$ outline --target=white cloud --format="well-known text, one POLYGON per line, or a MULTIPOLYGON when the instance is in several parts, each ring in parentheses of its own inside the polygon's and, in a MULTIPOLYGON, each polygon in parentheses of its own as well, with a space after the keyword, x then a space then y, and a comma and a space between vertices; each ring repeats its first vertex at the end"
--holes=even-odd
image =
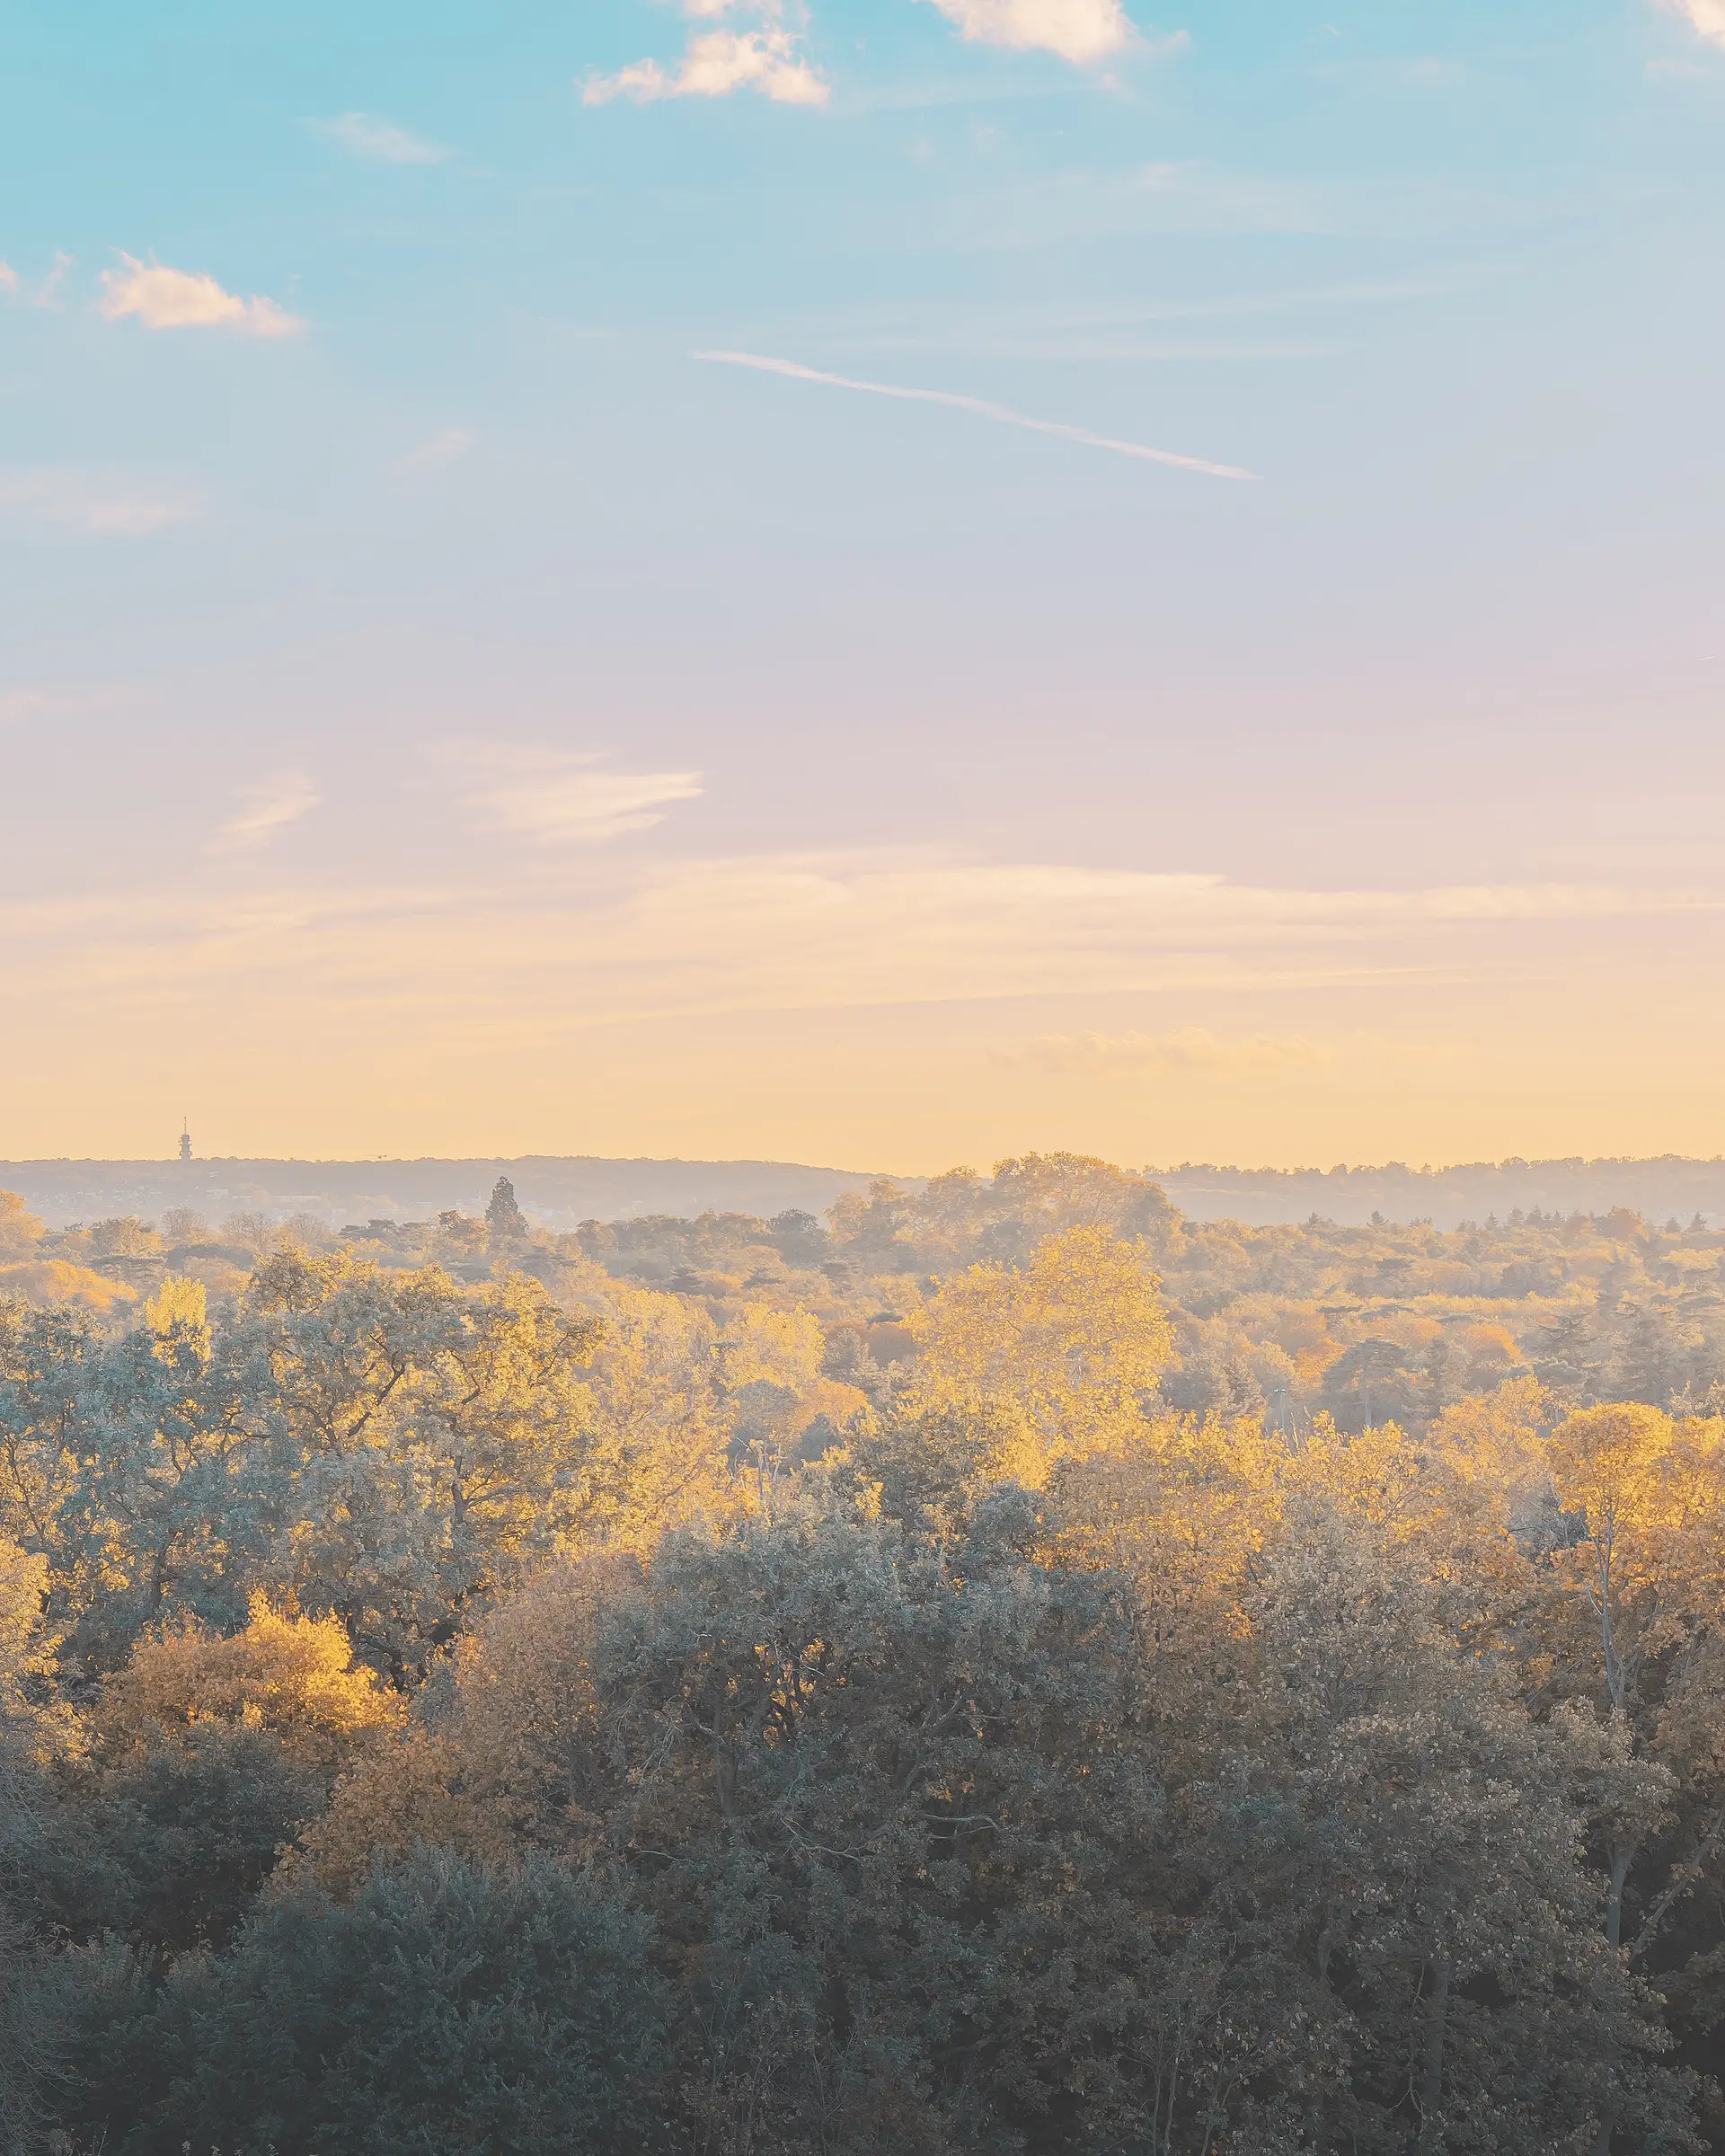
POLYGON ((956 25, 965 40, 1017 50, 1047 50, 1077 65, 1092 65, 1123 53, 1135 40, 1137 33, 1119 0, 933 0, 942 14, 956 25))
POLYGON ((20 278, 15 270, 5 261, 0 259, 0 291, 11 296, 16 296, 20 289, 20 278))
POLYGON ((465 768, 471 776, 466 801, 488 828, 518 834, 543 844, 591 844, 653 826, 664 820, 660 810, 668 803, 698 798, 705 791, 701 773, 616 773, 594 768, 600 759, 592 755, 470 746, 443 752, 446 759, 465 768))
MULTIPOLYGON (((633 64, 611 75, 591 75, 582 85, 582 103, 597 107, 621 97, 641 103, 682 97, 723 97, 747 88, 777 103, 812 107, 826 105, 831 87, 801 55, 800 34, 774 23, 748 31, 715 30, 693 35, 679 63, 668 72, 652 58, 633 64)), ((693 0, 687 13, 708 17, 721 12, 723 7, 693 0)))
POLYGON ((314 132, 356 156, 398 164, 423 164, 441 163, 451 155, 445 146, 420 137, 386 119, 359 111, 348 111, 333 118, 312 122, 314 132))
POLYGON ((137 478, 71 468, 40 467, 0 473, 0 508, 12 508, 44 521, 102 536, 141 536, 198 517, 203 510, 200 498, 185 489, 148 482, 137 478))
POLYGON ((281 830, 319 805, 321 799, 303 773, 278 773, 243 792, 243 806, 223 824, 205 849, 216 855, 259 852, 281 830))
POLYGON ((240 334, 266 338, 292 334, 305 327, 303 320, 284 311, 274 300, 258 296, 246 300, 228 292, 208 273, 185 271, 153 261, 147 264, 122 252, 123 269, 102 271, 104 294, 98 310, 110 320, 136 315, 147 328, 224 327, 240 334))
POLYGON ((1041 1036, 1029 1042, 1022 1060, 1049 1074, 1138 1072, 1177 1072, 1231 1075, 1256 1075, 1280 1069, 1322 1067, 1335 1061, 1335 1051, 1299 1036, 1252 1035, 1224 1041, 1201 1027, 1189 1026, 1161 1036, 1085 1034, 1041 1036))
POLYGON ((1710 42, 1725 47, 1725 0, 1656 0, 1666 11, 1685 19, 1698 35, 1710 42))
POLYGON ((703 349, 690 355, 697 360, 741 367, 825 385, 906 401, 936 404, 964 411, 1004 425, 1044 434, 1121 455, 1233 480, 1248 480, 1257 476, 1248 470, 1104 436, 1076 426, 1033 418, 992 402, 954 393, 889 384, 816 370, 793 361, 744 352, 703 349))
POLYGON ((472 447, 473 438, 469 429, 456 427, 441 429, 409 451, 397 461, 396 470, 403 474, 439 468, 459 459, 472 447))

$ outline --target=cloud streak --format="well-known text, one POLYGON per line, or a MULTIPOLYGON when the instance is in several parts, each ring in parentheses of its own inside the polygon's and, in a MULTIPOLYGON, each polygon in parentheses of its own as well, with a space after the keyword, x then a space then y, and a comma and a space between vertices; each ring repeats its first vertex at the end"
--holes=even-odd
POLYGON ((279 773, 244 791, 242 808, 230 817, 207 844, 206 852, 217 855, 246 854, 261 851, 282 830, 319 805, 322 799, 303 773, 279 773))
POLYGON ((22 687, 0 692, 0 725, 21 722, 32 719, 73 716, 111 708, 123 698, 113 691, 77 694, 45 691, 33 688, 22 687))
POLYGON ((227 291, 208 272, 189 272, 154 261, 147 263, 121 252, 123 268, 102 270, 103 295, 97 310, 110 321, 133 316, 150 330, 218 327, 240 335, 270 339, 296 334, 305 327, 303 319, 288 313, 270 297, 243 298, 227 291))
POLYGON ((468 429, 454 427, 439 430, 397 459, 396 472, 405 474, 438 469, 460 459, 472 448, 473 437, 468 429))
POLYGON ((445 162, 450 154, 447 146, 421 137, 387 119, 356 110, 312 123, 314 133, 351 155, 365 159, 397 164, 431 164, 445 162))
POLYGON ((1116 455, 1233 481, 1252 480, 1259 476, 1250 470, 1106 436, 1069 424, 1034 418, 993 402, 954 393, 880 383, 818 370, 787 359, 731 350, 703 349, 691 354, 695 360, 755 370, 801 381, 908 402, 929 403, 963 411, 996 423, 1041 434, 1116 455))
POLYGON ((1022 1061, 1050 1074, 1139 1073, 1258 1076, 1279 1070, 1323 1068, 1335 1061, 1335 1051, 1299 1036, 1252 1035, 1225 1041, 1201 1027, 1188 1026, 1161 1036, 1085 1034, 1041 1036, 1028 1043, 1022 1061))
POLYGON ((705 791, 701 772, 622 773, 598 770, 597 755, 473 746, 442 751, 445 759, 466 769, 479 782, 470 784, 465 801, 485 828, 521 835, 544 845, 589 845, 653 827, 664 820, 662 810, 671 803, 699 798, 705 791))
POLYGON ((38 467, 0 472, 0 509, 10 508, 44 522, 98 536, 140 537, 196 518, 203 512, 200 498, 191 491, 126 476, 64 467, 38 467))
MULTIPOLYGON (((511 751, 493 755, 468 803, 490 826, 545 846, 503 874, 469 875, 436 888, 312 882, 259 890, 123 893, 0 906, 0 993, 26 1009, 97 995, 105 1007, 145 1007, 162 992, 208 994, 213 1021, 227 998, 279 1010, 337 1011, 357 997, 385 997, 392 1010, 446 1011, 457 1029, 477 1012, 532 1038, 634 1019, 1154 992, 1480 980, 1525 967, 1529 948, 1581 975, 1598 962, 1600 924, 1644 923, 1668 942, 1676 918, 1725 915, 1725 896, 1710 892, 1544 885, 1326 891, 1046 863, 985 864, 882 853, 751 856, 669 862, 578 849, 655 821, 663 805, 699 791, 697 773, 600 773, 581 759, 511 751)), ((1294 1069, 1306 1050, 1269 1033, 1247 1049, 1188 1030, 1164 1036, 1098 1035, 1106 1047, 1044 1047, 1043 1055, 1091 1069, 1239 1067, 1243 1056, 1294 1069)), ((255 790, 227 828, 233 852, 262 844, 314 800, 305 779, 290 773, 255 790)))

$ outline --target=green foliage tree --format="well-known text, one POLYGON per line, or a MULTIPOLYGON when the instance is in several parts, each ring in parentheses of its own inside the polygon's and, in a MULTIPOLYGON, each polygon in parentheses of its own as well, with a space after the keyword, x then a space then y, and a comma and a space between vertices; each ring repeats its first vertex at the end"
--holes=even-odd
POLYGON ((376 1871, 345 1905, 307 1886, 263 1903, 227 1954, 181 1958, 155 1984, 146 1968, 110 1949, 84 1957, 75 2003, 81 2020, 64 2115, 74 2130, 123 2156, 177 2156, 187 2146, 243 2156, 633 2156, 656 2145, 664 1989, 650 1964, 650 1929, 615 1886, 535 1856, 502 1873, 429 1851, 376 1871))

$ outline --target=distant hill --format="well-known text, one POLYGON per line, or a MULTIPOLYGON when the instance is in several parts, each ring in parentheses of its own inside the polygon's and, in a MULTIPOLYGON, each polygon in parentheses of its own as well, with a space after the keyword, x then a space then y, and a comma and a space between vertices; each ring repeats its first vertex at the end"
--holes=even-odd
POLYGON ((1464 1220, 1507 1219, 1512 1211, 1602 1215, 1622 1206, 1659 1224, 1675 1215, 1686 1225, 1697 1213, 1713 1225, 1725 1219, 1725 1157, 1705 1161, 1667 1155, 1650 1159, 1603 1158, 1486 1162, 1416 1171, 1402 1164, 1296 1171, 1252 1170, 1191 1164, 1146 1171, 1187 1215, 1202 1220, 1231 1218, 1259 1225, 1302 1222, 1314 1214, 1341 1224, 1365 1224, 1376 1213, 1396 1224, 1429 1218, 1438 1228, 1452 1229, 1464 1220))
MULTIPOLYGON (((234 1211, 314 1212, 338 1226, 352 1221, 426 1219, 445 1209, 481 1213, 499 1175, 509 1176, 526 1211, 552 1229, 571 1229, 581 1221, 733 1210, 768 1218, 791 1207, 821 1214, 844 1192, 866 1186, 870 1173, 781 1162, 526 1156, 507 1159, 318 1162, 253 1159, 0 1162, 0 1188, 14 1189, 52 1226, 132 1213, 150 1219, 178 1205, 219 1218, 234 1211)), ((1390 1165, 1287 1171, 1189 1164, 1145 1171, 1190 1218, 1234 1219, 1258 1225, 1303 1222, 1314 1214, 1342 1224, 1429 1219, 1440 1228, 1528 1211, 1604 1215, 1623 1206, 1654 1220, 1725 1222, 1725 1161, 1667 1157, 1482 1162, 1431 1170, 1390 1165)))
POLYGON ((706 1210, 744 1212, 765 1217, 792 1207, 820 1214, 845 1191, 867 1185, 867 1173, 774 1162, 606 1159, 583 1156, 527 1156, 508 1159, 320 1162, 226 1158, 190 1161, 0 1161, 0 1188, 16 1190, 50 1226, 130 1214, 154 1219, 173 1206, 190 1207, 217 1219, 237 1211, 310 1212, 343 1223, 428 1218, 445 1209, 482 1214, 499 1175, 508 1175, 524 1208, 549 1228, 570 1229, 587 1218, 618 1219, 653 1214, 692 1215, 706 1210))

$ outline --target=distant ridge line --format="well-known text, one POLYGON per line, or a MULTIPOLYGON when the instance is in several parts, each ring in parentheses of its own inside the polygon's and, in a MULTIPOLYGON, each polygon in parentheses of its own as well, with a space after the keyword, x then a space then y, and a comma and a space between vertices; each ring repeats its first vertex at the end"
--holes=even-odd
MULTIPOLYGON (((821 1214, 847 1191, 865 1189, 875 1173, 792 1162, 539 1154, 464 1157, 424 1156, 338 1160, 225 1156, 190 1160, 48 1160, 0 1162, 0 1188, 14 1189, 53 1226, 134 1212, 149 1217, 177 1205, 211 1215, 246 1210, 319 1211, 336 1220, 427 1218, 445 1209, 482 1212, 498 1175, 509 1175, 525 1208, 550 1227, 568 1230, 582 1220, 736 1211, 768 1217, 790 1208, 821 1214)), ((1198 1221, 1234 1218, 1255 1225, 1296 1224, 1315 1214, 1342 1224, 1429 1219, 1440 1228, 1517 1210, 1601 1215, 1623 1208, 1651 1219, 1725 1221, 1725 1154, 1702 1158, 1669 1153, 1654 1156, 1569 1156, 1413 1167, 1405 1162, 1287 1169, 1194 1163, 1144 1170, 1186 1215, 1198 1221)), ((897 1177, 916 1189, 925 1178, 897 1177)))

